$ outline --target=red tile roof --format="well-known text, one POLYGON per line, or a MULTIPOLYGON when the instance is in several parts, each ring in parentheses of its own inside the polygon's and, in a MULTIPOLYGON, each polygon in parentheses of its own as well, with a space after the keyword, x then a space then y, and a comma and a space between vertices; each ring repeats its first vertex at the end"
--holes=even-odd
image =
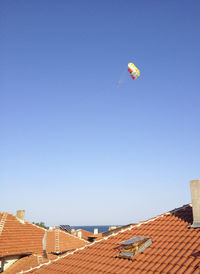
POLYGON ((187 228, 192 222, 192 209, 190 205, 187 205, 144 222, 134 225, 84 247, 64 256, 48 265, 44 265, 29 272, 32 273, 103 273, 176 273, 200 273, 200 229, 187 228), (116 257, 119 253, 119 243, 137 236, 146 236, 151 237, 153 243, 142 252, 137 254, 130 260, 116 257))
POLYGON ((24 271, 29 270, 27 269, 33 268, 41 264, 49 262, 49 261, 57 258, 58 257, 57 255, 49 254, 48 253, 48 258, 44 258, 43 256, 34 254, 32 255, 26 256, 20 259, 13 264, 7 269, 2 273, 9 274, 18 273, 24 271))
POLYGON ((55 229, 55 230, 47 232, 47 252, 60 253, 78 248, 85 246, 88 242, 84 240, 74 236, 70 234, 59 229, 55 229))
POLYGON ((81 232, 82 236, 83 239, 88 240, 88 237, 94 235, 94 234, 88 231, 81 229, 79 229, 77 230, 72 234, 78 236, 78 232, 81 232))
POLYGON ((102 237, 102 233, 97 233, 99 234, 93 234, 89 236, 88 237, 89 241, 92 237, 92 239, 97 240, 101 239, 102 237))
POLYGON ((44 229, 26 221, 22 222, 15 216, 6 212, 2 212, 0 215, 0 258, 11 255, 30 254, 43 254, 43 238, 46 232, 47 235, 46 240, 46 251, 50 253, 61 253, 65 251, 73 250, 81 247, 87 244, 86 241, 58 229, 53 231, 48 231, 44 229))
POLYGON ((91 241, 91 239, 95 239, 94 240, 102 238, 102 233, 95 234, 88 231, 81 229, 76 230, 73 234, 73 235, 79 236, 78 235, 79 230, 82 234, 82 237, 80 238, 87 240, 87 241, 91 241))
POLYGON ((16 216, 6 213, 8 212, 0 213, 0 257, 11 255, 23 254, 32 253, 38 253, 38 254, 43 252, 42 246, 42 242, 45 230, 45 229, 39 227, 30 223, 26 222, 23 223, 18 220, 16 216))

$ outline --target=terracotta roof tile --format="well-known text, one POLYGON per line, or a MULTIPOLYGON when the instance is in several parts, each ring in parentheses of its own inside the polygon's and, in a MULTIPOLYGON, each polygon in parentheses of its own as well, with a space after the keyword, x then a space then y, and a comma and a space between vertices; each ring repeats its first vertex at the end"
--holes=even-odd
MULTIPOLYGON (((2 230, 0 234, 0 257, 11 255, 21 254, 34 253, 42 253, 42 241, 45 231, 45 230, 25 221, 24 223, 20 222, 17 218, 17 217, 7 213, 7 216, 4 222, 4 224, 2 230)), ((3 212, 4 213, 0 213, 0 218, 2 221, 2 218, 5 213, 3 212)))
POLYGON ((74 236, 78 236, 78 234, 80 231, 82 235, 81 238, 87 240, 88 240, 89 235, 90 236, 94 236, 94 234, 88 231, 81 229, 76 230, 73 234, 74 236))
MULTIPOLYGON (((87 242, 61 230, 49 231, 28 222, 23 223, 18 220, 16 216, 6 213, 6 218, 4 221, 3 227, 0 232, 0 257, 11 255, 22 254, 33 254, 31 253, 39 254, 43 254, 42 240, 46 232, 47 234, 47 252, 56 252, 58 253, 78 248, 83 246, 87 244, 87 242), (57 243, 56 240, 56 234, 58 234, 57 243)), ((5 214, 4 212, 0 214, 0 222, 5 214)))
POLYGON ((60 253, 78 248, 85 246, 85 245, 89 243, 84 240, 74 236, 73 235, 59 229, 55 229, 57 230, 49 231, 47 233, 47 248, 46 246, 47 252, 60 253))
POLYGON ((52 273, 60 273, 58 269, 64 269, 65 273, 121 273, 148 273, 199 273, 200 269, 200 257, 198 252, 200 252, 200 229, 188 229, 188 225, 190 225, 192 221, 192 207, 189 205, 183 207, 151 219, 145 222, 134 225, 115 234, 107 237, 89 245, 81 250, 77 250, 70 255, 67 255, 45 267, 34 270, 34 273, 47 273, 50 269, 52 273), (137 236, 147 236, 151 237, 153 243, 142 252, 136 255, 131 260, 115 257, 120 253, 118 248, 120 242, 137 236), (42 272, 44 268, 46 272, 42 272))
POLYGON ((44 258, 43 256, 39 255, 30 255, 22 258, 17 261, 13 264, 6 270, 3 272, 6 274, 10 274, 17 273, 23 271, 25 271, 31 268, 31 267, 33 268, 39 265, 47 262, 56 258, 57 258, 57 256, 49 253, 48 258, 44 258))
MULTIPOLYGON (((38 256, 31 256, 25 257, 19 260, 14 264, 16 269, 20 269, 20 266, 29 269, 36 266, 45 261, 43 257, 39 259, 38 255, 43 255, 43 239, 46 234, 46 251, 49 253, 60 253, 76 249, 85 246, 88 242, 61 230, 49 231, 26 221, 22 222, 15 216, 11 214, 3 212, 4 213, 0 213, 0 258, 13 255, 27 255, 34 254, 38 256)), ((12 269, 10 266, 8 269, 12 269)))

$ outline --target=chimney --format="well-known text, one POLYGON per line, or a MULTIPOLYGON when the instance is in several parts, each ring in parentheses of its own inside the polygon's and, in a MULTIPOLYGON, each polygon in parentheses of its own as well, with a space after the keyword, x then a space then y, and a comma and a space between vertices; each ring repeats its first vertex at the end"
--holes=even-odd
POLYGON ((78 231, 78 237, 81 238, 82 238, 82 231, 78 231))
POLYGON ((20 221, 24 223, 25 210, 17 210, 16 215, 16 216, 19 220, 20 221))
POLYGON ((95 235, 98 234, 98 228, 94 228, 94 233, 95 235))
POLYGON ((193 228, 200 228, 200 180, 191 180, 190 183, 190 187, 192 203, 193 217, 193 224, 190 226, 193 228))

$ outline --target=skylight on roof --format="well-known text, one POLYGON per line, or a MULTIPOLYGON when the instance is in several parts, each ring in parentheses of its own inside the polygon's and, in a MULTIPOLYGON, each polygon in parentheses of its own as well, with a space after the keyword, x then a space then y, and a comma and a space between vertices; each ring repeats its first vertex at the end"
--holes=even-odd
POLYGON ((132 259, 133 256, 143 251, 152 244, 152 241, 150 237, 146 237, 143 236, 139 237, 135 237, 123 242, 121 242, 119 243, 121 250, 119 255, 117 256, 121 258, 125 258, 132 259))

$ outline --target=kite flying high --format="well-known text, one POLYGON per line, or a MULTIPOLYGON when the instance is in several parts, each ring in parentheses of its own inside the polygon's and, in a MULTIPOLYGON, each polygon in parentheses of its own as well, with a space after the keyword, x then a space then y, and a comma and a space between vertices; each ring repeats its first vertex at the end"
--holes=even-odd
POLYGON ((128 66, 128 70, 131 75, 132 80, 133 79, 135 79, 139 78, 140 74, 140 72, 138 68, 132 63, 129 63, 128 66))

